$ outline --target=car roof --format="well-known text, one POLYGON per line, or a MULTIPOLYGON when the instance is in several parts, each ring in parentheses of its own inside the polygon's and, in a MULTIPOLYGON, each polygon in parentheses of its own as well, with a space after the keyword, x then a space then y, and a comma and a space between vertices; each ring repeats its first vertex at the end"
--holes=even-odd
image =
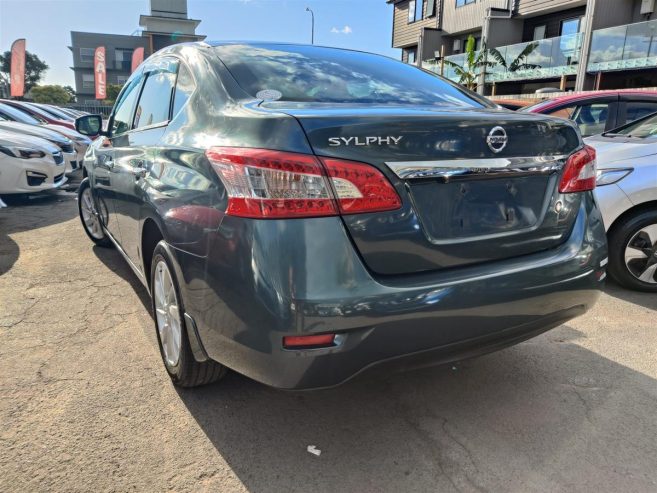
POLYGON ((657 91, 653 90, 624 89, 622 90, 608 90, 592 91, 584 93, 571 94, 548 99, 534 104, 535 108, 549 108, 566 103, 586 100, 599 97, 620 95, 643 96, 657 97, 657 91))

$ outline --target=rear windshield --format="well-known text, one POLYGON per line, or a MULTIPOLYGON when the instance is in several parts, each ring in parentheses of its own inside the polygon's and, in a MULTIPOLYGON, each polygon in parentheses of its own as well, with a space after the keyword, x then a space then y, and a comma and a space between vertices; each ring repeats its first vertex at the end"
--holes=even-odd
POLYGON ((456 107, 493 107, 486 100, 475 95, 430 73, 404 63, 383 56, 351 51, 309 46, 269 45, 226 45, 215 47, 216 52, 241 87, 253 97, 283 101, 341 103, 368 103, 451 106, 456 107), (261 96, 267 90, 266 97, 261 96))

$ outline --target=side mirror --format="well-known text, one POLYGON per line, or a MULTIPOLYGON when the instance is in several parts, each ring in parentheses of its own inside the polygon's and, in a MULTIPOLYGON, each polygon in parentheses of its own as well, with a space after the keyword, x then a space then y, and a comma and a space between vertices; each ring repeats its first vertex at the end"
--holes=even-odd
POLYGON ((78 132, 86 136, 95 137, 99 135, 103 134, 102 127, 102 115, 85 115, 80 117, 75 120, 75 127, 78 132))

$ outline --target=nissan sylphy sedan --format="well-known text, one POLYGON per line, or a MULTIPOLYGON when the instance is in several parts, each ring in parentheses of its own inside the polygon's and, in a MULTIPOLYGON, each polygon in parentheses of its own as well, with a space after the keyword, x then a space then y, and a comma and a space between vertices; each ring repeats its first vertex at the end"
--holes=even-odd
POLYGON ((95 244, 116 247, 149 291, 163 364, 176 385, 195 386, 219 379, 228 368, 277 388, 304 389, 334 386, 371 367, 403 366, 448 362, 488 352, 525 340, 586 312, 598 298, 608 262, 604 227, 592 193, 596 178, 594 149, 585 146, 573 122, 504 110, 458 86, 425 71, 382 56, 330 48, 284 44, 180 44, 155 53, 134 72, 119 95, 105 132, 98 114, 77 119, 78 131, 97 138, 86 153, 79 203, 82 226, 95 244))

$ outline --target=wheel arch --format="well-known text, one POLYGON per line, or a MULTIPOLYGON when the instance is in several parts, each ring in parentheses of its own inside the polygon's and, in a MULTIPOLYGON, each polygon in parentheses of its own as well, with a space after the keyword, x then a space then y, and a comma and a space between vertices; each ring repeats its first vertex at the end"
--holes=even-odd
POLYGON ((144 275, 149 288, 150 290, 151 278, 151 264, 154 250, 159 241, 164 240, 165 237, 162 229, 156 220, 150 216, 144 219, 142 226, 141 235, 140 250, 144 275))
POLYGON ((608 229, 608 235, 612 235, 619 226, 630 217, 643 212, 651 210, 657 210, 657 200, 652 200, 636 205, 620 214, 612 223, 608 229))

